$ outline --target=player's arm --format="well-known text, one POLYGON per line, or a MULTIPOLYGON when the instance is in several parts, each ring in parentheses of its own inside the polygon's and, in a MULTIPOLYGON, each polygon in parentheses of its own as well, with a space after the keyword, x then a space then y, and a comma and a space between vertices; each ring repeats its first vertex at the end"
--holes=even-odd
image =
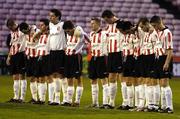
POLYGON ((168 70, 169 66, 173 56, 173 47, 172 38, 172 34, 169 32, 166 39, 167 43, 167 44, 166 48, 167 47, 166 51, 166 55, 167 55, 165 63, 163 67, 163 70, 166 71, 168 70))
POLYGON ((10 65, 11 53, 9 52, 6 60, 6 64, 9 65, 10 65))

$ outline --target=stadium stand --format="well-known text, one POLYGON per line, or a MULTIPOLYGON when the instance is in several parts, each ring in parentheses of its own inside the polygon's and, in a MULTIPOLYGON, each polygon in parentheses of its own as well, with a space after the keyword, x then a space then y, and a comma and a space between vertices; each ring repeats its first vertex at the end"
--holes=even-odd
MULTIPOLYGON (((9 32, 5 25, 6 19, 10 17, 12 17, 16 19, 19 23, 23 21, 26 21, 31 24, 36 24, 36 21, 40 19, 42 17, 48 17, 48 11, 53 8, 56 8, 62 11, 62 19, 64 20, 69 19, 73 20, 77 24, 82 26, 85 30, 85 31, 89 32, 90 28, 89 27, 89 23, 90 17, 100 17, 103 10, 107 9, 111 9, 119 18, 123 19, 127 19, 135 23, 137 22, 140 17, 146 16, 150 18, 154 15, 158 15, 162 17, 167 25, 173 33, 174 37, 174 52, 176 56, 180 56, 180 31, 179 33, 180 27, 180 19, 175 18, 173 14, 169 13, 166 9, 159 7, 161 6, 157 3, 151 2, 154 0, 97 0, 85 0, 87 1, 81 0, 75 0, 77 1, 71 0, 50 0, 52 1, 46 0, 35 0, 31 1, 27 0, 1 0, 0 3, 1 10, 0 11, 1 16, 0 19, 0 51, 7 52, 7 49, 5 44, 6 40, 6 38, 9 32)), ((174 0, 171 2, 175 5, 180 5, 178 0, 174 0)), ((169 1, 171 0, 166 0, 169 1)))

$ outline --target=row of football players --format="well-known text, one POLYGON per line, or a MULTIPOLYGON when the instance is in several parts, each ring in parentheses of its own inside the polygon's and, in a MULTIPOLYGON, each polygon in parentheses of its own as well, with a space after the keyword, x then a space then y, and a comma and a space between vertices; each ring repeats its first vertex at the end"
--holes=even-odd
POLYGON ((19 97, 21 103, 24 99, 26 87, 26 80, 21 80, 21 98, 19 95, 19 88, 20 86, 19 79, 23 79, 21 74, 24 72, 22 64, 23 60, 23 49, 25 49, 25 53, 27 57, 26 63, 27 75, 31 77, 31 81, 30 86, 33 100, 30 100, 34 103, 44 104, 47 87, 46 80, 48 83, 49 105, 60 105, 60 91, 62 85, 63 95, 63 101, 61 105, 68 106, 72 105, 79 106, 83 88, 82 82, 80 77, 82 69, 82 57, 81 55, 84 44, 90 44, 90 54, 88 72, 91 80, 92 96, 92 107, 99 107, 98 96, 98 83, 97 79, 101 79, 103 90, 103 104, 100 108, 115 108, 115 103, 114 105, 117 89, 117 80, 121 78, 121 88, 123 100, 122 105, 118 109, 128 110, 134 107, 133 101, 135 96, 135 105, 137 108, 133 110, 141 111, 145 110, 147 111, 158 110, 159 108, 160 96, 161 98, 161 112, 173 112, 171 88, 169 86, 168 80, 171 76, 172 42, 172 35, 168 28, 163 23, 161 18, 157 16, 152 17, 151 22, 146 18, 141 18, 136 26, 134 26, 128 21, 119 20, 111 11, 106 10, 102 13, 102 17, 107 23, 107 29, 101 29, 101 20, 97 18, 91 18, 91 27, 92 31, 89 36, 86 34, 80 26, 76 26, 70 21, 60 22, 61 14, 57 9, 52 9, 49 13, 50 23, 45 19, 40 20, 40 31, 36 30, 36 28, 25 23, 21 23, 18 27, 13 20, 8 20, 7 25, 12 31, 11 37, 12 36, 10 52, 6 62, 11 65, 14 82, 14 98, 9 102, 19 102, 19 97), (74 92, 74 87, 73 80, 77 79, 76 98, 73 104, 72 99, 74 92), (37 96, 37 92, 39 96, 39 102, 37 96), (22 36, 20 30, 24 33, 22 36), (159 85, 161 85, 161 91, 159 85), (146 105, 144 104, 146 100, 146 105))

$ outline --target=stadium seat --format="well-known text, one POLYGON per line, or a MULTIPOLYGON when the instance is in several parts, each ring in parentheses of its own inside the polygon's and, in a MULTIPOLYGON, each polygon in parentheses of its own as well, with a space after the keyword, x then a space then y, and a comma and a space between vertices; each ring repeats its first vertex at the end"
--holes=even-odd
MULTIPOLYGON (((4 26, 4 21, 10 16, 14 18, 18 21, 23 21, 27 20, 27 22, 33 24, 37 22, 41 17, 47 17, 49 10, 53 8, 56 8, 62 11, 62 18, 63 20, 70 19, 76 22, 84 27, 85 30, 89 32, 90 31, 89 22, 91 17, 101 17, 101 14, 103 10, 108 9, 112 10, 119 18, 123 19, 127 19, 136 23, 140 17, 141 17, 145 16, 149 18, 153 16, 154 15, 158 15, 162 17, 165 21, 166 24, 173 32, 174 37, 173 37, 175 41, 179 40, 180 36, 179 32, 180 28, 180 20, 178 19, 174 19, 173 15, 169 13, 168 14, 166 9, 160 8, 159 4, 152 3, 152 0, 104 0, 94 1, 86 0, 88 1, 80 0, 73 1, 71 0, 50 0, 52 1, 44 0, 45 1, 39 0, 32 0, 34 1, 26 0, 0 0, 0 5, 1 9, 0 12, 1 15, 0 24, 2 24, 0 27, 0 31, 5 31, 0 36, 1 39, 5 39, 6 31, 8 31, 5 25, 4 26)), ((173 0, 176 5, 180 4, 179 0, 173 0)), ((180 46, 180 44, 176 42, 178 49, 180 46)))

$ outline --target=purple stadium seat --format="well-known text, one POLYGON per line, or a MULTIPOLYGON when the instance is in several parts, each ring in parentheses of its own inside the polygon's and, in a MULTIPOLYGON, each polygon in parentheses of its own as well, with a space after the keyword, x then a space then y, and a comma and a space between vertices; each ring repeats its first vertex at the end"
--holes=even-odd
POLYGON ((93 6, 94 4, 94 2, 90 1, 85 1, 85 6, 93 6))
POLYGON ((46 10, 41 10, 39 12, 41 17, 42 16, 47 16, 48 15, 48 11, 46 10))
POLYGON ((56 3, 55 4, 60 6, 60 7, 64 5, 65 5, 65 1, 63 0, 56 0, 56 3))
POLYGON ((115 8, 117 7, 113 7, 111 10, 116 13, 120 12, 121 8, 120 10, 120 7, 115 8))
POLYGON ((19 10, 15 9, 10 9, 9 12, 11 14, 15 14, 15 15, 19 13, 19 10))
POLYGON ((74 11, 81 11, 82 9, 82 7, 77 6, 73 6, 72 9, 74 11))
POLYGON ((19 12, 20 15, 25 15, 29 14, 29 10, 27 10, 21 9, 19 12))
POLYGON ((16 19, 19 20, 25 20, 26 18, 26 16, 24 15, 16 15, 16 19))
POLYGON ((79 15, 83 17, 87 16, 89 12, 85 11, 81 11, 80 13, 79 11, 79 15))
POLYGON ((34 7, 32 6, 34 5, 27 4, 23 5, 24 7, 22 8, 29 10, 30 10, 34 7))
POLYGON ((74 6, 75 2, 74 1, 70 1, 66 0, 65 3, 66 6, 74 6))
POLYGON ((75 6, 84 6, 85 5, 84 1, 75 1, 75 6))
POLYGON ((42 10, 43 6, 44 5, 40 5, 36 4, 34 6, 33 4, 33 9, 42 10))
POLYGON ((82 9, 84 11, 91 11, 92 9, 92 7, 87 6, 83 6, 82 9))
POLYGON ((2 4, 6 2, 6 0, 0 0, 1 5, 2 4))
POLYGON ((21 4, 25 4, 27 0, 16 0, 16 3, 21 4))
POLYGON ((36 21, 36 16, 34 15, 27 15, 26 18, 27 21, 36 21))
POLYGON ((39 10, 30 10, 30 14, 35 15, 39 15, 39 10))
POLYGON ((92 6, 92 10, 96 12, 100 12, 101 8, 99 7, 94 6, 93 8, 92 6))
POLYGON ((7 0, 5 1, 9 4, 13 4, 16 3, 16 0, 7 0))
MULTIPOLYGON (((14 4, 9 4, 5 3, 4 5, 3 3, 3 8, 6 9, 10 9, 14 8, 13 5, 14 4)), ((22 8, 20 6, 17 8, 22 8)))
POLYGON ((128 13, 130 10, 130 9, 126 7, 122 7, 121 9, 121 13, 122 12, 128 13))
POLYGON ((63 9, 63 11, 71 11, 72 10, 72 6, 66 6, 62 7, 63 9))
POLYGON ((36 0, 36 4, 39 4, 44 5, 46 0, 45 1, 43 0, 36 0))
POLYGON ((34 0, 25 0, 26 2, 26 4, 31 5, 32 5, 36 4, 34 0))
POLYGON ((50 5, 51 6, 55 5, 55 1, 53 0, 48 0, 50 1, 47 0, 46 3, 46 5, 50 5))
POLYGON ((80 12, 78 11, 70 11, 69 13, 69 17, 70 16, 78 17, 80 12))
POLYGON ((45 6, 44 4, 43 9, 48 11, 53 8, 51 7, 53 6, 46 5, 45 6))
POLYGON ((9 12, 9 10, 7 9, 1 9, 0 12, 0 14, 8 14, 9 12))

